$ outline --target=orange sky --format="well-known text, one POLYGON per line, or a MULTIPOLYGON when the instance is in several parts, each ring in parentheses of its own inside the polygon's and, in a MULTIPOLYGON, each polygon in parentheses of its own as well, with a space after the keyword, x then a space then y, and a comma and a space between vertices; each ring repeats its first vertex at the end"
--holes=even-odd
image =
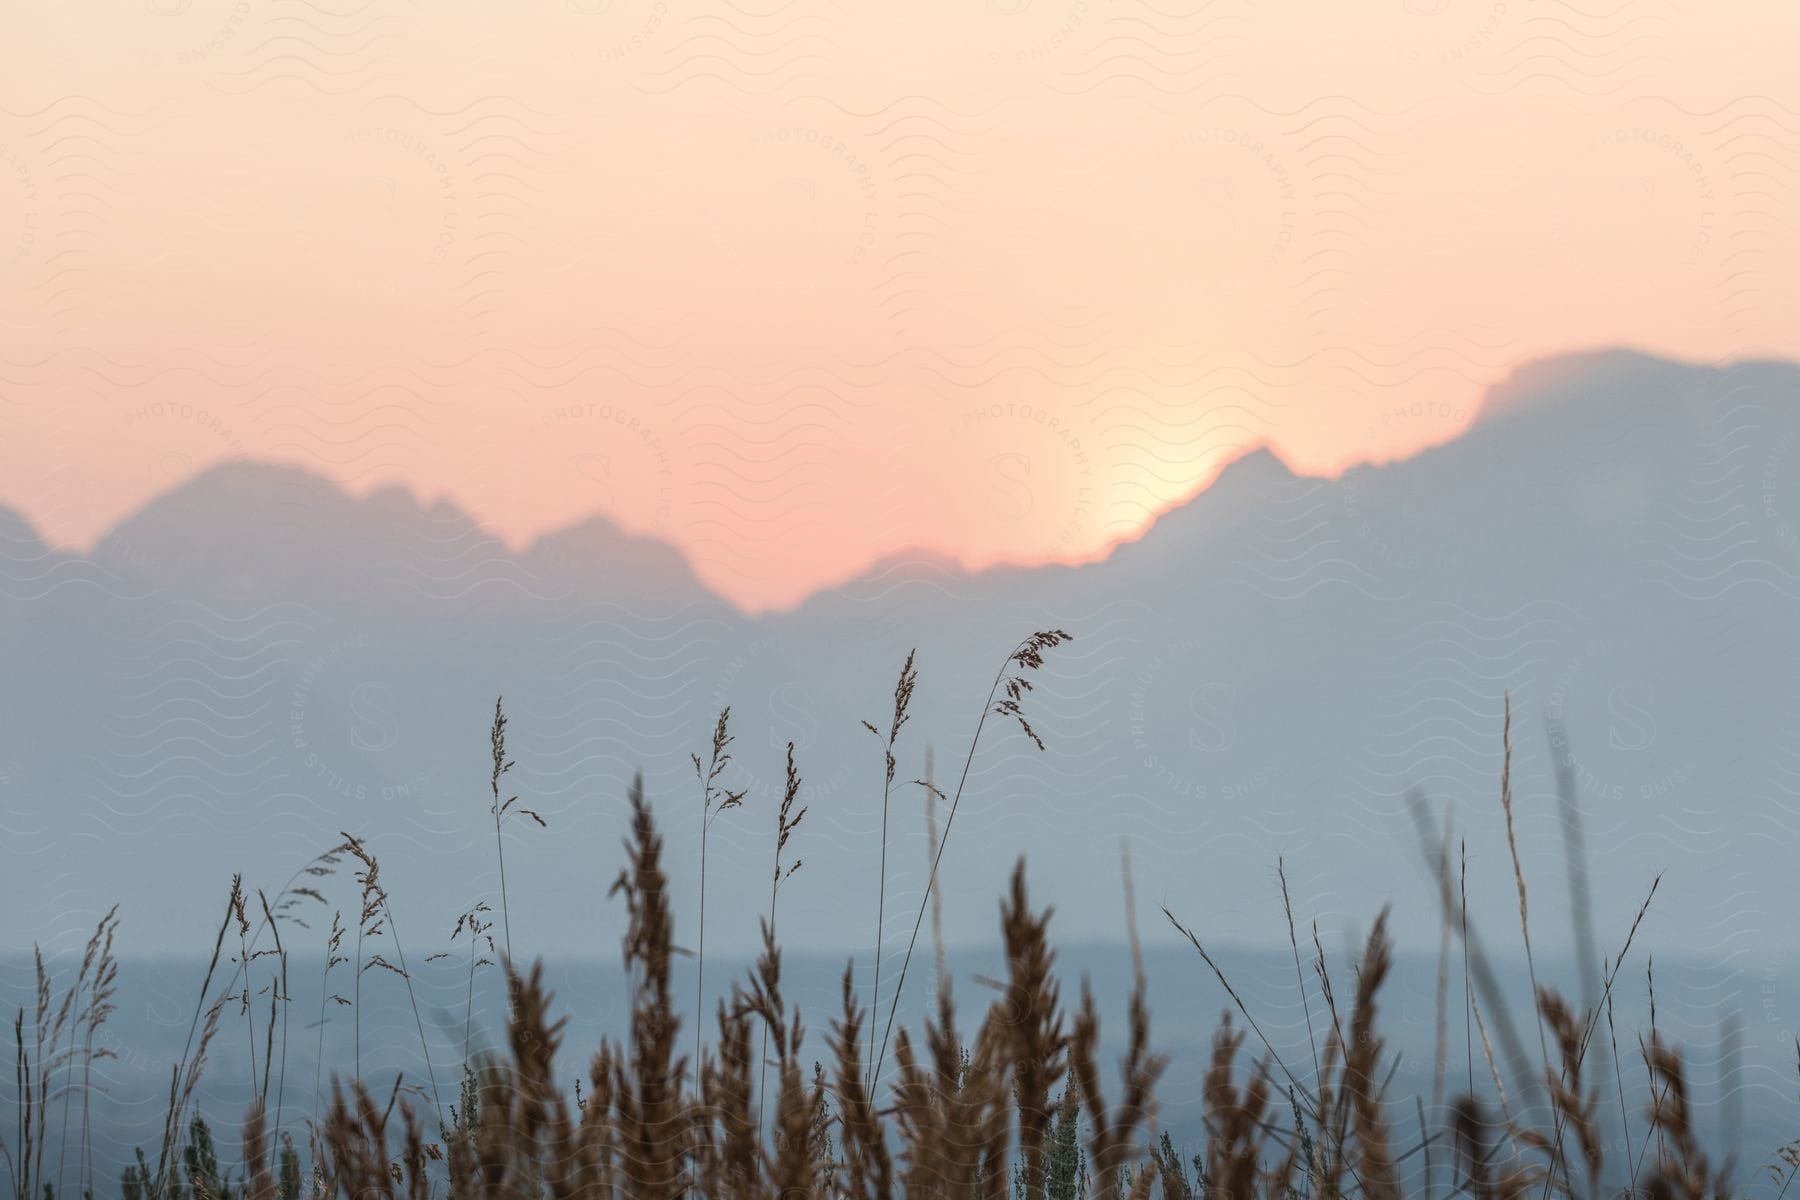
POLYGON ((361 489, 395 481, 452 498, 516 543, 594 510, 684 545, 709 583, 748 606, 783 604, 900 546, 925 544, 976 562, 1090 555, 1202 485, 1222 461, 1265 438, 1296 466, 1324 472, 1454 435, 1489 384, 1522 358, 1612 342, 1703 360, 1750 353, 1799 356, 1800 5, 1600 0, 1393 0, 1337 5, 1251 0, 970 0, 900 4, 710 0, 135 0, 114 5, 28 5, 9 16, 0 74, 0 493, 58 543, 84 547, 116 517, 207 464, 236 454, 295 460, 361 489))

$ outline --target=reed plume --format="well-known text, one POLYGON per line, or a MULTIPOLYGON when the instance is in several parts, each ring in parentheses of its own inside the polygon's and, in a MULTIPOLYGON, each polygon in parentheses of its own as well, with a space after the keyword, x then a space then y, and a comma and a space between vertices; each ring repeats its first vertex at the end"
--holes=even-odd
MULTIPOLYGON (((885 768, 881 809, 880 860, 878 874, 878 907, 875 936, 871 1009, 878 1012, 883 958, 888 831, 890 801, 897 765, 895 750, 898 734, 909 718, 909 708, 918 677, 914 665, 916 649, 909 652, 899 674, 893 693, 893 707, 888 729, 885 735, 872 723, 865 720, 861 724, 872 735, 883 742, 885 768)), ((873 1027, 871 1023, 868 1050, 868 1074, 873 1077, 876 1048, 873 1027)))
POLYGON ((688 1154, 689 1126, 682 1084, 688 1064, 674 1049, 681 1020, 674 1009, 670 973, 673 943, 673 915, 669 906, 667 878, 661 864, 662 842, 652 819, 640 777, 634 779, 629 797, 632 825, 627 848, 630 862, 614 884, 611 893, 624 896, 628 915, 623 958, 636 979, 629 1048, 608 1053, 611 1076, 608 1084, 620 1159, 629 1172, 632 1195, 643 1200, 673 1200, 682 1190, 682 1165, 688 1154))
POLYGON ((540 827, 547 827, 545 820, 534 810, 518 806, 519 797, 515 794, 502 802, 500 795, 499 780, 513 768, 514 762, 507 758, 506 741, 507 718, 503 709, 503 697, 497 697, 490 732, 491 772, 490 784, 491 798, 491 814, 494 820, 496 852, 500 883, 503 936, 508 960, 513 959, 513 947, 510 935, 510 919, 502 831, 506 818, 516 812, 531 819, 540 827))
POLYGON ((703 804, 700 843, 698 940, 696 949, 695 1056, 697 1064, 700 1052, 701 1021, 704 999, 704 962, 707 846, 710 827, 714 819, 724 812, 741 805, 746 792, 729 790, 718 785, 719 777, 733 760, 728 748, 734 739, 728 732, 730 709, 727 705, 719 714, 712 735, 709 761, 703 769, 699 755, 689 754, 701 791, 703 804))
POLYGON ((878 1081, 912 957, 929 900, 934 891, 943 854, 986 722, 991 715, 1014 721, 1041 752, 1045 745, 1027 718, 1022 705, 1026 695, 1033 687, 1029 675, 1043 667, 1045 652, 1073 639, 1071 635, 1059 629, 1034 632, 1016 646, 1000 665, 975 726, 963 768, 946 817, 943 836, 939 839, 892 1000, 870 1080, 878 1081))
MULTIPOLYGON (((783 855, 792 836, 809 810, 804 806, 794 811, 801 784, 794 757, 794 743, 790 741, 786 748, 786 774, 783 794, 777 813, 777 837, 775 846, 769 906, 768 928, 765 938, 766 947, 772 948, 776 921, 776 910, 779 891, 783 883, 801 869, 803 859, 797 859, 784 870, 783 855)), ((757 1109, 760 1124, 766 1093, 766 1077, 770 1026, 765 1024, 759 1061, 759 1075, 757 1109)))
POLYGON ((1027 1196, 1038 1195, 1045 1170, 1042 1157, 1045 1130, 1051 1116, 1050 1090, 1067 1070, 1070 1041, 1059 1001, 1059 988, 1052 973, 1055 956, 1050 949, 1046 935, 1051 909, 1037 916, 1031 912, 1025 884, 1025 866, 1022 858, 1013 871, 1010 895, 1002 905, 1001 925, 1009 971, 1002 997, 993 1011, 1004 1033, 1004 1049, 1009 1058, 1017 1116, 1017 1138, 1027 1196))

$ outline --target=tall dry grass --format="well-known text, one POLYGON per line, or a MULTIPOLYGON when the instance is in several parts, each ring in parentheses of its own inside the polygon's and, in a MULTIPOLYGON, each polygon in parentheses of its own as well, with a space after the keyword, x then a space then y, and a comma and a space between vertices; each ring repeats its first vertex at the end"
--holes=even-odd
MULTIPOLYGON (((890 804, 898 763, 895 752, 899 733, 910 717, 910 705, 917 678, 915 650, 909 652, 897 679, 893 695, 893 707, 888 729, 885 734, 867 719, 861 723, 865 729, 883 743, 884 756, 875 938, 873 954, 873 1003, 878 1005, 880 1000, 885 926, 885 910, 890 804)), ((869 1070, 872 1075, 875 1068, 875 1045, 872 1028, 868 1050, 869 1070)))
MULTIPOLYGON (((706 871, 708 837, 714 820, 725 812, 741 806, 746 792, 724 788, 718 781, 733 759, 728 748, 734 740, 729 731, 730 707, 726 707, 719 713, 712 736, 709 761, 704 768, 697 753, 689 755, 701 789, 702 807, 699 858, 699 904, 698 941, 696 949, 696 1011, 704 1001, 706 871)), ((696 1041, 696 1056, 701 1047, 696 1041)))
MULTIPOLYGON (((679 1009, 674 991, 675 923, 665 845, 640 778, 631 785, 624 865, 610 893, 622 906, 621 956, 632 988, 626 1034, 600 1042, 572 1089, 556 1073, 567 1025, 537 966, 512 958, 503 884, 497 943, 487 901, 471 905, 451 928, 467 976, 462 1100, 444 1118, 416 1001, 413 1006, 431 1090, 362 1077, 358 1024, 348 1074, 317 1081, 311 1113, 290 1117, 286 1094, 288 945, 304 911, 331 911, 319 1018, 334 1004, 359 1022, 364 974, 391 974, 412 987, 375 853, 354 835, 298 872, 252 922, 243 879, 234 876, 181 1056, 173 1067, 155 1162, 141 1152, 116 1189, 125 1200, 387 1200, 673 1200, 690 1195, 745 1200, 1267 1200, 1398 1200, 1409 1186, 1425 1200, 1598 1200, 1621 1193, 1650 1200, 1699 1200, 1739 1193, 1736 1174, 1701 1146, 1681 1054, 1656 1029, 1652 972, 1652 1025, 1636 1041, 1652 1099, 1634 1126, 1626 1104, 1613 997, 1657 888, 1653 885, 1620 945, 1572 1002, 1531 973, 1539 1061, 1509 1014, 1467 901, 1467 855, 1452 826, 1414 804, 1441 911, 1432 1114, 1389 1093, 1396 1061, 1381 1033, 1381 995, 1394 959, 1385 910, 1376 918, 1341 996, 1314 922, 1306 957, 1281 862, 1281 907, 1306 1023, 1308 1063, 1287 1063, 1192 924, 1162 910, 1228 995, 1200 1086, 1204 1141, 1184 1154, 1159 1126, 1156 1093, 1170 1062, 1154 1049, 1146 979, 1132 923, 1133 973, 1116 1084, 1108 1085, 1099 1011, 1089 979, 1067 1003, 1052 944, 1050 910, 1034 908, 1021 860, 999 904, 1005 975, 966 1026, 938 942, 937 992, 918 1030, 895 1026, 902 988, 927 906, 936 914, 942 852, 990 716, 1015 722, 1036 748, 1045 748, 1025 709, 1033 674, 1069 635, 1049 630, 1022 641, 1006 658, 985 701, 955 791, 940 793, 925 768, 931 874, 879 1039, 847 966, 827 1042, 830 1066, 803 1061, 807 1025, 784 991, 775 903, 801 863, 784 858, 806 811, 792 745, 778 808, 769 907, 756 964, 710 1014, 679 1009), (252 1089, 236 1164, 222 1165, 195 1098, 224 1014, 234 1006, 249 1039, 252 1089), (508 1000, 500 1049, 475 1051, 474 978, 485 964, 505 970, 508 1000), (1450 1076, 1450 963, 1462 961, 1466 1061, 1459 1094, 1440 1104, 1450 1076), (1609 1163, 1595 1045, 1604 1020, 1625 1153, 1609 1163), (351 864, 358 919, 348 926, 323 892, 341 864, 351 864), (337 967, 354 971, 348 998, 331 986, 337 967), (881 1080, 892 1033, 893 1079, 881 1080)), ((40 955, 32 1003, 12 1020, 18 1121, 0 1147, 15 1200, 60 1200, 72 1147, 82 1196, 114 1194, 93 1172, 89 1117, 95 1064, 112 1054, 98 1037, 116 1002, 116 908, 100 920, 62 997, 40 955)), ((731 739, 721 712, 707 764, 694 755, 706 822, 745 798, 720 784, 731 739)), ((1509 702, 1499 791, 1518 894, 1519 931, 1530 959, 1528 881, 1515 847, 1509 702)), ((898 771, 897 738, 917 679, 909 655, 885 735, 884 814, 898 771)), ((496 847, 515 800, 501 800, 506 718, 497 702, 490 734, 496 847)), ((1799 1138, 1759 1174, 1782 1198, 1800 1170, 1799 1138)))

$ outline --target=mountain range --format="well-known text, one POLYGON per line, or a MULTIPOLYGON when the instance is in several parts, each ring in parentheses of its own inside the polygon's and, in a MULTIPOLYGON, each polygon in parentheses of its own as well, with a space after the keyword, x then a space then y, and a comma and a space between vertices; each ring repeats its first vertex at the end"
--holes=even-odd
MULTIPOLYGON (((0 873, 1 951, 74 944, 113 900, 125 901, 125 942, 158 954, 203 951, 234 871, 270 893, 347 829, 367 839, 408 936, 430 947, 475 900, 498 902, 489 729, 499 695, 509 718, 507 790, 545 821, 509 818, 504 833, 512 924, 523 952, 611 956, 621 921, 605 893, 620 863, 626 786, 640 770, 666 833, 683 915, 692 913, 703 804, 692 761, 729 705, 733 761, 721 779, 747 797, 710 826, 708 945, 744 951, 766 909, 786 743, 794 742, 807 814, 788 851, 805 865, 781 891, 782 937, 811 949, 871 946, 883 819, 883 747, 861 722, 887 728, 901 664, 916 646, 919 680, 888 803, 887 957, 905 953, 928 872, 926 771, 949 801, 969 765, 940 869, 946 936, 962 944, 988 939, 1006 871, 1021 854, 1065 937, 1108 941, 1127 930, 1121 865, 1127 850, 1143 936, 1174 937, 1157 905, 1220 943, 1285 942, 1277 864, 1283 865, 1297 918, 1351 939, 1389 902, 1402 937, 1434 947, 1439 920, 1422 844, 1448 818, 1466 851, 1468 896, 1497 941, 1518 930, 1507 818, 1500 801, 1504 710, 1511 704, 1513 835, 1533 896, 1534 940, 1569 945, 1573 896, 1590 892, 1603 947, 1622 937, 1657 872, 1666 872, 1644 937, 1748 971, 1793 954, 1789 865, 1800 842, 1800 367, 1774 361, 1702 367, 1613 350, 1529 365, 1495 388, 1466 433, 1407 459, 1323 479, 1297 475, 1266 449, 1247 452, 1199 494, 1096 563, 966 570, 932 553, 899 553, 788 611, 750 617, 709 592, 677 549, 596 516, 513 552, 457 507, 389 487, 359 498, 294 465, 221 464, 146 504, 83 555, 52 550, 17 513, 0 511, 0 873), (1042 751, 1013 720, 990 718, 968 756, 983 700, 1018 640, 1036 629, 1066 629, 1023 701, 1042 751), (1581 799, 1574 812, 1558 801, 1559 769, 1581 799)), ((335 879, 328 902, 354 913, 353 885, 335 879)))

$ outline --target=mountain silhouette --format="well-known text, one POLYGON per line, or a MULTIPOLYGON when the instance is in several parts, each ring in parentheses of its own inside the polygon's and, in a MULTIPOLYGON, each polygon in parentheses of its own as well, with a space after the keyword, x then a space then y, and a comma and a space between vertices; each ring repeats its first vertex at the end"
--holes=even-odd
POLYGON ((88 555, 51 552, 17 515, 0 514, 0 607, 12 684, 0 715, 9 928, 77 937, 112 899, 134 891, 166 898, 155 947, 187 950, 234 870, 270 888, 348 829, 371 839, 401 922, 423 929, 495 892, 488 733, 496 695, 507 698, 511 787, 549 822, 506 829, 515 929, 530 929, 530 951, 608 953, 618 923, 602 886, 616 867, 625 787, 640 769, 667 833, 685 914, 701 816, 693 765, 721 708, 731 707, 732 782, 748 799, 713 825, 708 885, 710 948, 755 945, 787 745, 793 742, 811 814, 794 848, 807 865, 783 900, 783 936, 808 947, 867 946, 881 825, 882 750, 860 722, 886 727, 899 665, 916 646, 919 681, 889 808, 890 954, 902 953, 927 877, 925 759, 948 794, 969 767, 940 879, 951 940, 986 938, 1003 873, 1021 853, 1070 938, 1121 936, 1120 841, 1129 846, 1138 890, 1223 941, 1280 941, 1273 867, 1284 858, 1297 914, 1353 928, 1391 899, 1401 934, 1435 944, 1437 920, 1415 814, 1452 818, 1468 849, 1471 907, 1517 932, 1506 826, 1498 801, 1503 706, 1511 699, 1516 837, 1545 946, 1569 942, 1562 776, 1578 796, 1601 932, 1623 930, 1657 870, 1663 942, 1745 966, 1796 948, 1779 890, 1800 835, 1800 366, 1770 361, 1704 367, 1611 350, 1529 365, 1499 385, 1462 436, 1403 460, 1314 479, 1255 449, 1133 539, 1094 563, 966 569, 933 552, 897 552, 787 611, 748 617, 708 591, 679 550, 594 516, 513 552, 455 506, 389 487, 359 498, 296 467, 247 462, 213 468, 121 521, 88 555), (1024 699, 1041 753, 1013 722, 990 716, 972 760, 969 738, 1009 650, 1035 628, 1069 630, 1024 699))
POLYGON ((425 504, 406 488, 388 485, 359 498, 297 465, 240 461, 213 466, 122 520, 99 541, 91 558, 122 576, 139 578, 161 591, 255 602, 299 601, 314 605, 425 605, 493 591, 545 598, 595 595, 620 604, 678 605, 712 599, 678 550, 656 539, 630 536, 598 514, 541 538, 517 555, 447 499, 425 504))

